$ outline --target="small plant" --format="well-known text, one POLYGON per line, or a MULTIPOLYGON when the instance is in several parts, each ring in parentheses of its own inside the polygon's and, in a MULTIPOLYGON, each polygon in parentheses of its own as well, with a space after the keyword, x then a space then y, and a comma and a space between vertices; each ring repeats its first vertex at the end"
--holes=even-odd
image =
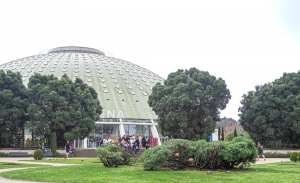
POLYGON ((0 152, 0 157, 8 157, 8 153, 6 153, 0 152))
POLYGON ((298 152, 294 152, 290 154, 290 160, 296 162, 298 161, 299 163, 300 159, 300 154, 298 152))
POLYGON ((33 156, 35 160, 42 160, 44 157, 44 152, 43 154, 42 150, 38 149, 34 152, 33 156))
POLYGON ((67 155, 57 152, 57 151, 54 153, 52 153, 52 157, 65 157, 67 155))
POLYGON ((270 158, 289 158, 291 153, 289 152, 285 153, 275 152, 266 152, 264 153, 265 157, 270 158))

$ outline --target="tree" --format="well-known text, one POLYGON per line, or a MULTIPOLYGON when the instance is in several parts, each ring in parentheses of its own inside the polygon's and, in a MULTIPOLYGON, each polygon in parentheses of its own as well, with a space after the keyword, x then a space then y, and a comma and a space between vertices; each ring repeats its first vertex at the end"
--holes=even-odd
POLYGON ((231 133, 226 136, 226 141, 232 141, 235 136, 234 137, 234 133, 231 133))
POLYGON ((53 132, 51 138, 51 151, 54 155, 56 153, 57 147, 57 139, 56 134, 57 133, 53 132))
POLYGON ((222 141, 226 140, 225 139, 224 128, 222 127, 221 142, 222 141))
POLYGON ((43 76, 39 74, 35 74, 29 79, 28 88, 28 95, 31 103, 28 108, 28 112, 30 116, 30 124, 28 125, 29 129, 39 136, 50 139, 52 133, 56 132, 58 146, 63 146, 65 141, 65 140, 82 139, 89 135, 91 131, 95 126, 95 121, 98 119, 102 109, 96 93, 94 89, 86 84, 84 84, 82 80, 77 78, 74 83, 65 75, 59 80, 52 75, 48 76, 43 76))
POLYGON ((238 136, 236 127, 235 126, 234 133, 234 137, 237 137, 238 136))
POLYGON ((7 71, 6 73, 2 70, 0 70, 0 103, 1 101, 0 110, 0 147, 7 147, 16 146, 18 147, 23 146, 24 136, 24 124, 28 117, 26 116, 28 101, 26 93, 26 89, 22 82, 22 77, 20 73, 16 73, 11 71, 7 71))
POLYGON ((260 141, 266 147, 299 147, 300 131, 300 72, 296 73, 290 73, 288 74, 284 73, 282 77, 270 83, 255 87, 255 91, 250 91, 246 94, 244 94, 241 103, 242 105, 239 109, 240 122, 243 127, 249 134, 252 139, 257 142, 260 141))
POLYGON ((219 125, 218 130, 218 141, 220 141, 220 137, 221 129, 219 125))
POLYGON ((226 105, 231 97, 224 80, 215 77, 204 71, 200 71, 194 67, 188 70, 179 70, 176 72, 169 74, 167 80, 164 81, 164 85, 157 83, 153 88, 152 94, 149 97, 148 103, 156 113, 158 116, 159 126, 163 135, 178 138, 194 140, 200 139, 203 137, 208 136, 215 130, 216 123, 219 119, 220 110, 225 109, 226 105))

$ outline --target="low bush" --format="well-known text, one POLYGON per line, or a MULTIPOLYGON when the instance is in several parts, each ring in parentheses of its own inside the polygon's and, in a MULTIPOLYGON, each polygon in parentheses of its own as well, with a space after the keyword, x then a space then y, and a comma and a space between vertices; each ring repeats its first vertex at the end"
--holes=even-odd
POLYGON ((300 154, 298 152, 294 152, 290 154, 290 160, 296 162, 298 161, 299 163, 300 159, 300 154))
POLYGON ((0 152, 0 157, 8 157, 8 153, 0 152))
POLYGON ((161 167, 167 163, 166 161, 169 156, 170 158, 171 152, 171 151, 164 146, 163 145, 159 146, 153 147, 147 150, 142 154, 141 158, 143 162, 143 166, 145 170, 154 170, 160 167, 161 167))
POLYGON ((285 153, 275 152, 265 152, 264 154, 266 158, 290 158, 290 154, 292 153, 289 152, 285 153))
POLYGON ((204 140, 195 141, 191 141, 179 139, 170 140, 160 146, 149 149, 144 152, 142 156, 144 169, 149 170, 153 170, 159 167, 164 166, 168 167, 172 169, 183 169, 189 166, 192 166, 199 169, 230 169, 236 166, 240 166, 242 167, 250 165, 251 162, 255 162, 255 159, 257 155, 257 151, 255 145, 253 141, 243 136, 233 138, 230 142, 219 141, 217 142, 207 142, 204 140))
POLYGON ((103 147, 96 149, 96 151, 98 155, 100 160, 103 164, 104 166, 109 167, 116 167, 119 165, 126 164, 130 164, 130 159, 131 157, 129 153, 121 148, 115 145, 111 144, 105 144, 103 147))
POLYGON ((193 141, 191 141, 180 139, 171 139, 163 144, 163 146, 167 149, 171 151, 171 155, 168 157, 166 166, 167 166, 173 169, 181 169, 185 168, 188 164, 188 159, 193 155, 191 155, 194 150, 193 141))
POLYGON ((66 155, 62 153, 60 153, 56 151, 57 152, 52 153, 52 157, 66 157, 66 155))
POLYGON ((38 149, 35 151, 34 152, 33 156, 35 160, 42 160, 44 157, 44 152, 43 154, 42 150, 38 149))
POLYGON ((226 146, 227 146, 226 151, 224 154, 223 168, 233 168, 238 165, 245 166, 247 166, 256 161, 257 153, 256 147, 254 142, 251 140, 241 136, 237 137, 234 137, 232 141, 227 143, 226 146))

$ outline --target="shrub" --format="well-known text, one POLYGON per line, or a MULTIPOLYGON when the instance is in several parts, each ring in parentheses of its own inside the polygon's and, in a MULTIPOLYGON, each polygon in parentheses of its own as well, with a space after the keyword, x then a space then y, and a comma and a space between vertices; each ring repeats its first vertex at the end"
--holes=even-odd
POLYGON ((8 153, 6 153, 0 152, 0 157, 8 157, 8 153))
POLYGON ((119 165, 125 164, 129 164, 131 156, 130 155, 127 151, 125 151, 121 148, 112 144, 105 144, 104 147, 96 149, 96 151, 98 154, 100 160, 103 164, 104 166, 109 167, 116 167, 119 165))
POLYGON ((290 158, 290 154, 292 153, 289 152, 285 153, 275 152, 266 152, 264 153, 265 157, 270 158, 290 158))
POLYGON ((296 162, 300 160, 300 154, 298 152, 294 152, 290 154, 290 160, 296 162))
POLYGON ((223 141, 213 142, 208 142, 201 140, 195 142, 195 149, 193 157, 194 157, 194 165, 199 168, 202 169, 208 169, 221 168, 221 164, 224 158, 224 153, 228 151, 223 151, 225 152, 221 153, 221 149, 223 149, 225 148, 225 144, 223 141))
POLYGON ((66 157, 66 155, 58 152, 56 151, 54 154, 52 151, 52 157, 66 157))
POLYGON ((162 145, 157 147, 152 148, 143 153, 142 158, 144 162, 144 169, 149 170, 153 170, 157 168, 162 166, 166 166, 173 169, 182 169, 188 166, 192 166, 196 167, 200 169, 230 169, 239 166, 243 167, 246 165, 250 165, 250 162, 254 162, 257 155, 257 151, 255 145, 253 141, 242 136, 233 138, 230 142, 217 141, 219 142, 206 142, 205 140, 193 141, 184 140, 180 139, 170 140, 166 142, 162 145), (193 160, 189 165, 188 161, 191 157, 193 160))
POLYGON ((234 137, 234 133, 231 133, 226 136, 226 141, 232 141, 232 140, 235 136, 234 137))
POLYGON ((38 149, 35 151, 34 152, 33 156, 35 160, 42 160, 44 157, 44 152, 43 154, 42 150, 38 149))
POLYGON ((250 162, 254 163, 257 156, 257 152, 255 144, 252 140, 245 138, 247 137, 240 136, 238 137, 233 138, 233 140, 227 144, 228 149, 226 153, 226 156, 224 156, 224 168, 232 168, 237 165, 249 165, 249 161, 250 162))
POLYGON ((169 167, 175 169, 181 169, 187 166, 188 164, 188 159, 191 158, 192 158, 194 149, 193 145, 193 141, 190 141, 182 139, 171 139, 163 144, 162 146, 171 151, 171 155, 169 156, 167 160, 168 164, 169 167), (179 155, 179 157, 176 157, 175 154, 179 155))
POLYGON ((166 163, 167 158, 173 153, 169 150, 163 145, 160 146, 153 147, 149 149, 148 149, 142 154, 141 158, 143 162, 143 166, 145 170, 154 170, 162 166, 166 163))

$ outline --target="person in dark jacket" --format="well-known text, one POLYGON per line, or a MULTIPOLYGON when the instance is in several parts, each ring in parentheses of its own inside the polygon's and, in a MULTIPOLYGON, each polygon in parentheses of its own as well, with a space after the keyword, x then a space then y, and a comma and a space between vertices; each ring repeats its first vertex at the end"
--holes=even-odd
POLYGON ((145 149, 146 145, 146 139, 143 135, 142 140, 142 147, 144 147, 145 149))

